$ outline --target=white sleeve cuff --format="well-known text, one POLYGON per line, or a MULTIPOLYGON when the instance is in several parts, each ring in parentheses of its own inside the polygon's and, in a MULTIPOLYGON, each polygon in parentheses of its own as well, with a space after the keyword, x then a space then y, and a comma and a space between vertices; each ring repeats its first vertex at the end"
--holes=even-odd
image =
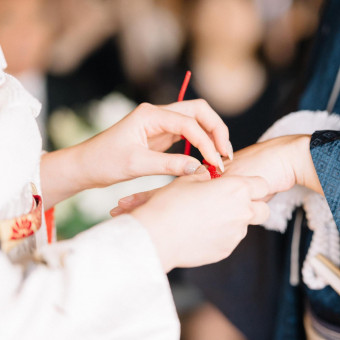
MULTIPOLYGON (((305 260, 303 264, 302 272, 303 280, 308 287, 312 289, 322 289, 329 283, 328 279, 315 272, 312 265, 313 258, 318 254, 322 254, 337 266, 340 266, 340 244, 339 234, 327 201, 325 197, 307 188, 297 185, 286 192, 278 193, 269 203, 271 213, 269 218, 264 224, 265 228, 284 232, 295 208, 301 206, 305 209, 308 227, 314 231, 312 241, 305 260)), ((318 130, 340 130, 340 116, 335 114, 330 114, 325 111, 299 111, 288 115, 279 120, 270 128, 265 133, 258 141, 264 141, 273 138, 285 135, 300 134, 311 134, 318 130)), ((298 262, 299 242, 292 241, 291 268, 291 272, 290 281, 292 285, 298 282, 299 273, 295 271, 299 266, 293 261, 298 262)), ((293 238, 300 234, 298 230, 294 230, 293 238)))
MULTIPOLYGON (((303 206, 307 214, 308 224, 312 230, 317 225, 328 222, 332 217, 329 207, 325 198, 317 193, 307 188, 297 185, 286 192, 278 193, 269 203, 271 213, 270 218, 263 224, 267 228, 284 232, 288 221, 290 219, 295 208, 299 206, 303 206)), ((318 130, 340 130, 340 117, 336 114, 330 114, 326 111, 299 111, 290 114, 280 119, 265 132, 259 140, 259 142, 285 135, 302 134, 311 134, 318 130)))
POLYGON ((179 340, 179 323, 168 281, 146 229, 130 215, 123 215, 98 225, 70 240, 43 247, 38 255, 46 264, 37 265, 25 278, 20 278, 14 268, 0 261, 0 275, 11 283, 0 291, 0 300, 8 303, 0 306, 0 315, 2 322, 0 328, 0 338, 13 339, 25 338, 44 339, 111 339, 128 340, 133 339, 162 340, 179 340), (33 315, 35 318, 26 318, 33 315))

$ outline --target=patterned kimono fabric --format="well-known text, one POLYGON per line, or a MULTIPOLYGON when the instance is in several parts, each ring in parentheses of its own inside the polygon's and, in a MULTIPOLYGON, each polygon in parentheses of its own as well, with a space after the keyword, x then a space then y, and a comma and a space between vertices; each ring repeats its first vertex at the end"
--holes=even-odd
MULTIPOLYGON (((295 216, 289 224, 287 231, 288 237, 285 259, 284 280, 281 289, 274 340, 281 340, 285 339, 294 340, 306 339, 303 318, 306 308, 323 325, 334 335, 323 335, 322 339, 338 339, 334 334, 340 331, 340 296, 329 286, 319 290, 311 290, 303 283, 301 277, 297 286, 292 286, 289 281, 290 271, 290 259, 293 231, 297 224, 302 223, 299 256, 300 261, 299 266, 301 274, 302 262, 305 258, 310 245, 313 232, 307 226, 302 210, 296 212, 295 216)), ((299 110, 325 110, 340 115, 340 98, 338 85, 340 76, 340 1, 332 0, 327 3, 314 48, 313 58, 308 73, 310 77, 299 105, 299 110)), ((310 146, 313 162, 328 203, 340 234, 340 131, 318 131, 313 134, 310 146)))

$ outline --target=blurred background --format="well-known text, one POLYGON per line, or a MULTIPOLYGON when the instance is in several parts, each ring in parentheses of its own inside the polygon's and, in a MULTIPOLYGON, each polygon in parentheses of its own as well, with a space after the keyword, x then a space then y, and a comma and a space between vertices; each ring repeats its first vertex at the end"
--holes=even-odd
MULTIPOLYGON (((7 72, 17 77, 29 91, 41 101, 43 106, 39 121, 45 149, 50 150, 68 146, 84 140, 115 123, 142 101, 160 104, 176 101, 186 70, 192 70, 192 78, 185 99, 204 98, 219 113, 230 129, 230 138, 235 150, 254 143, 275 120, 293 109, 299 92, 299 71, 305 67, 305 58, 318 24, 321 0, 96 0, 0 0, 0 41, 8 63, 7 72)), ((96 223, 109 218, 109 210, 115 206, 118 199, 129 194, 163 185, 172 180, 169 176, 152 176, 102 189, 84 192, 59 205, 56 212, 59 239, 69 238, 96 223)), ((203 297, 195 287, 187 287, 181 280, 181 274, 176 271, 169 276, 175 291, 175 298, 180 315, 185 317, 203 297)), ((196 339, 190 323, 183 330, 183 339, 196 339)), ((180 143, 172 148, 171 152, 183 152, 184 146, 180 143)), ((201 156, 195 150, 193 155, 201 156)))

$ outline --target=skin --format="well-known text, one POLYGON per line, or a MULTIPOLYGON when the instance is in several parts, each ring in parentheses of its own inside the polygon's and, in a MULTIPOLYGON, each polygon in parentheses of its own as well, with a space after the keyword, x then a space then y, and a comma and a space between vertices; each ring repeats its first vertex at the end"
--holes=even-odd
POLYGON ((165 273, 175 267, 189 267, 202 265, 218 261, 228 256, 247 233, 247 225, 263 222, 268 216, 269 212, 268 206, 262 200, 268 193, 268 183, 260 177, 247 177, 231 176, 211 181, 209 172, 195 159, 189 156, 164 154, 163 152, 184 135, 193 145, 199 148, 203 156, 212 164, 218 166, 221 161, 219 153, 232 159, 232 151, 227 128, 217 114, 202 100, 176 103, 160 107, 156 107, 149 104, 142 104, 124 119, 107 130, 85 142, 70 148, 46 154, 42 157, 41 168, 42 187, 46 208, 82 190, 97 187, 101 187, 140 176, 154 174, 188 175, 179 178, 169 185, 157 191, 142 205, 130 212, 147 230, 158 254, 165 273))
POLYGON ((232 149, 229 139, 228 129, 221 119, 204 100, 194 100, 162 106, 155 106, 145 103, 140 105, 121 121, 98 135, 82 143, 72 147, 44 154, 41 161, 41 177, 43 194, 45 198, 45 208, 48 209, 63 200, 83 190, 98 187, 103 187, 145 175, 166 174, 178 176, 192 174, 200 164, 198 160, 189 156, 168 154, 162 153, 174 143, 180 140, 183 134, 194 146, 198 147, 204 157, 212 164, 218 166, 221 159, 217 152, 222 155, 232 157, 232 149))
MULTIPOLYGON (((323 195, 322 188, 315 170, 309 149, 311 135, 292 135, 275 138, 261 143, 255 144, 234 153, 234 158, 232 162, 229 158, 224 160, 225 171, 222 177, 227 177, 232 175, 251 176, 260 176, 266 180, 269 186, 269 192, 266 201, 276 193, 288 190, 297 184, 307 187, 323 195)), ((157 189, 152 191, 139 193, 120 199, 118 207, 111 210, 111 215, 115 216, 132 210, 148 201, 155 193, 157 189)))
POLYGON ((269 208, 262 200, 268 193, 268 184, 260 177, 248 177, 232 176, 210 180, 210 175, 204 166, 200 166, 194 175, 180 177, 167 186, 156 191, 146 203, 133 210, 131 214, 145 226, 155 246, 165 273, 176 267, 194 267, 219 261, 229 256, 242 239, 246 236, 248 225, 262 223, 269 217, 269 208))
POLYGON ((323 194, 322 188, 315 170, 309 148, 311 135, 292 135, 290 136, 283 136, 250 146, 235 153, 233 163, 226 159, 224 160, 225 170, 223 176, 237 175, 248 176, 261 176, 268 182, 270 195, 272 195, 278 192, 287 191, 296 184, 304 186, 317 192, 323 194))
MULTIPOLYGON (((224 225, 230 232, 247 221, 236 220, 247 210, 239 211, 239 207, 247 200, 256 198, 266 201, 276 193, 288 190, 297 184, 307 187, 323 195, 322 189, 315 170, 309 149, 311 135, 293 135, 280 137, 250 146, 235 153, 233 161, 229 159, 224 159, 225 171, 221 178, 210 180, 211 186, 216 184, 217 188, 215 195, 210 198, 206 197, 204 201, 214 212, 216 202, 224 204, 224 211, 222 208, 219 216, 217 212, 214 217, 224 217, 224 225), (246 185, 245 179, 251 177, 233 177, 237 176, 261 176, 267 184, 267 194, 247 197, 238 196, 240 190, 243 190, 242 185, 246 185), (235 189, 235 179, 243 179, 243 183, 235 189), (229 183, 222 180, 232 179, 229 183)), ((161 189, 157 189, 152 191, 139 193, 121 199, 118 206, 111 211, 111 215, 115 216, 129 212, 135 215, 143 207, 148 207, 150 201, 157 197, 161 189)), ((229 247, 224 254, 215 254, 216 258, 205 257, 212 262, 227 256, 230 251, 237 245, 237 237, 243 238, 246 234, 242 236, 236 232, 234 236, 229 234, 229 241, 223 239, 225 246, 229 247)), ((200 207, 198 201, 191 207, 191 202, 197 197, 194 193, 181 204, 195 212, 204 210, 204 206, 200 207)), ((195 258, 190 260, 190 254, 186 254, 187 263, 179 263, 183 266, 197 265, 199 261, 195 262, 195 258)), ((210 226, 219 226, 218 221, 202 219, 200 214, 200 221, 210 226)), ((162 254, 167 269, 172 267, 171 260, 162 254)), ((179 206, 173 211, 174 217, 179 215, 181 207, 179 206)), ((182 194, 178 197, 174 197, 174 201, 178 203, 183 198, 182 194)), ((158 237, 153 235, 155 227, 150 227, 151 238, 158 237)), ((166 249, 167 244, 162 245, 162 240, 160 243, 163 247, 159 249, 160 253, 166 249)), ((264 214, 259 213, 256 222, 260 223, 261 218, 264 214)), ((247 232, 242 226, 235 229, 241 232, 247 232)), ((161 208, 156 205, 152 209, 158 213, 161 208)), ((213 235, 224 238, 214 229, 213 235)), ((172 255, 176 258, 182 248, 172 255)), ((170 220, 175 228, 177 222, 170 220)), ((248 220, 247 224, 256 223, 248 220)), ((202 246, 200 252, 206 247, 202 246)))

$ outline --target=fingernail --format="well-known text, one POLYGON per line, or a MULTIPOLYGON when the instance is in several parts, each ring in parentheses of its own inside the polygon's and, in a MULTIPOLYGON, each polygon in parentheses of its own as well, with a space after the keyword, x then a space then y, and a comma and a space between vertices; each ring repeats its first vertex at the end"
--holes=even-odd
POLYGON ((196 170, 194 173, 197 174, 202 174, 208 171, 204 165, 200 165, 196 170))
POLYGON ((222 173, 223 173, 225 169, 224 166, 223 162, 219 153, 217 153, 217 163, 219 168, 222 173))
POLYGON ((125 204, 129 204, 133 201, 134 201, 135 198, 134 195, 130 195, 130 196, 125 197, 119 200, 119 203, 125 204))
POLYGON ((113 217, 114 217, 124 212, 124 209, 120 208, 121 207, 117 207, 115 208, 110 211, 110 215, 113 217))
POLYGON ((232 145, 230 141, 228 141, 227 146, 227 153, 230 160, 233 160, 233 149, 232 145))
POLYGON ((186 175, 190 175, 194 174, 198 167, 199 167, 199 163, 194 162, 190 162, 185 165, 184 172, 186 175))

